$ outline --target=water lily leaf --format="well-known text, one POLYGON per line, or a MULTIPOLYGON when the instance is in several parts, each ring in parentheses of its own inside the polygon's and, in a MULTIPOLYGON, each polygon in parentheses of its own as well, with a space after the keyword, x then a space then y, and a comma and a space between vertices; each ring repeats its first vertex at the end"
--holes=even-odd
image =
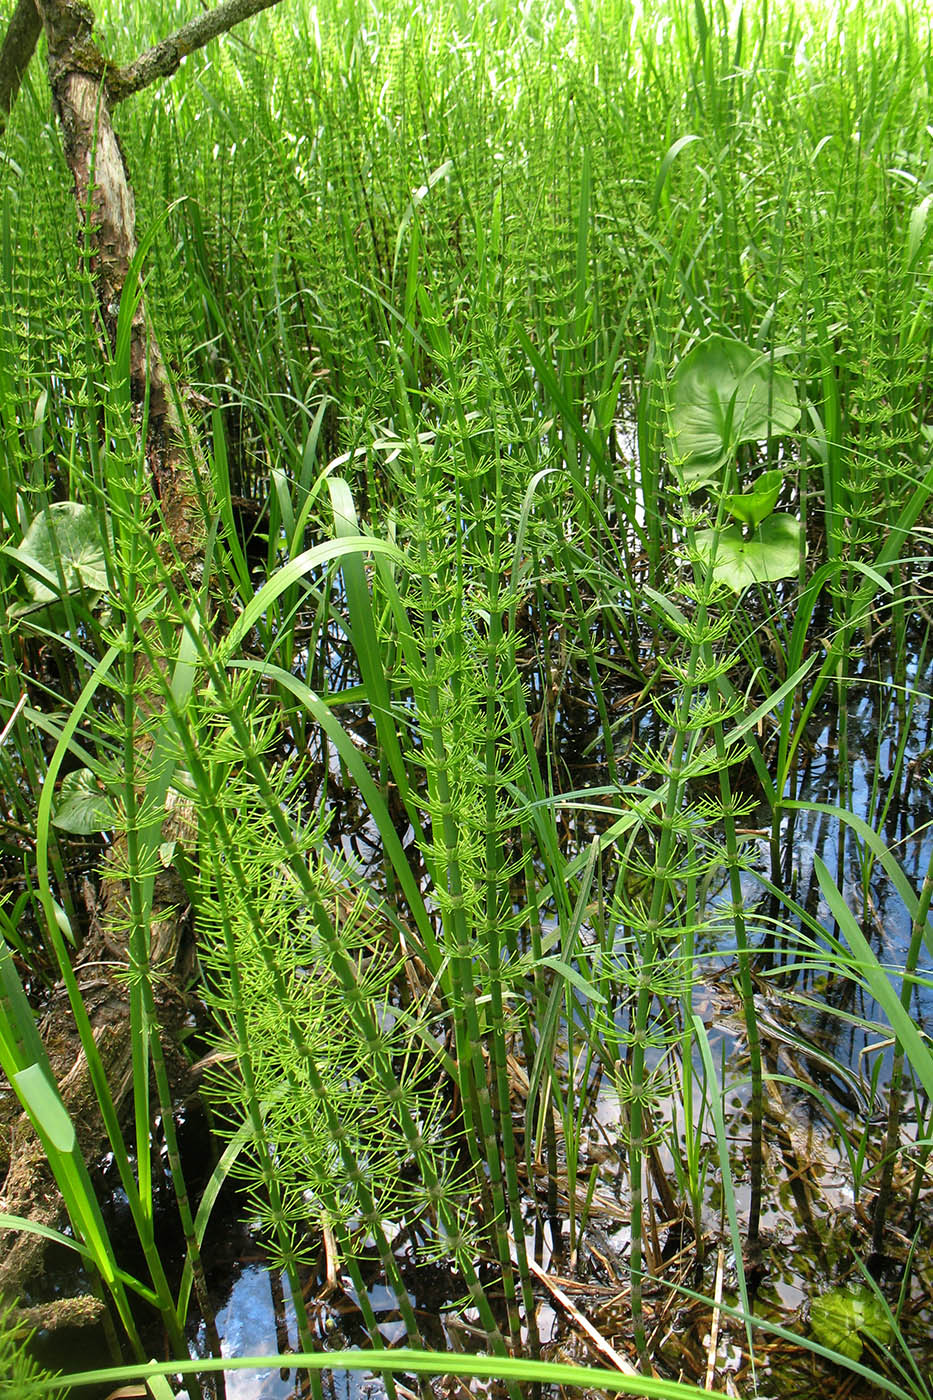
MULTIPOLYGON (((765 520, 753 534, 746 536, 738 525, 719 531, 714 567, 714 578, 739 594, 752 583, 778 580, 796 575, 800 558, 801 524, 794 517, 779 513, 765 520)), ((697 532, 694 542, 702 560, 707 563, 711 560, 715 536, 713 530, 697 532)))
POLYGON ((724 496, 724 506, 734 518, 743 523, 755 528, 772 513, 777 502, 784 477, 779 470, 775 469, 764 473, 757 479, 752 490, 743 493, 724 496))
MULTIPOLYGON (((20 557, 32 562, 48 577, 58 580, 59 560, 66 593, 86 589, 101 594, 107 589, 104 542, 98 517, 90 508, 75 502, 66 501, 52 504, 37 515, 28 528, 18 552, 20 557)), ((26 572, 25 583, 34 603, 49 603, 60 596, 60 590, 26 572)))
POLYGON ((90 769, 82 768, 71 772, 62 780, 56 812, 52 820, 55 826, 72 834, 87 835, 113 828, 115 821, 115 813, 110 799, 98 784, 90 769))
POLYGON ((882 1302, 866 1285, 851 1289, 836 1289, 815 1299, 811 1305, 810 1320, 814 1335, 820 1343, 854 1360, 860 1359, 865 1339, 887 1346, 893 1339, 893 1330, 882 1302))
POLYGON ((670 457, 681 465, 686 480, 698 485, 713 476, 740 444, 790 432, 801 417, 791 376, 776 369, 768 358, 739 341, 716 335, 695 346, 678 364, 671 383, 671 405, 668 417, 667 448, 670 457))

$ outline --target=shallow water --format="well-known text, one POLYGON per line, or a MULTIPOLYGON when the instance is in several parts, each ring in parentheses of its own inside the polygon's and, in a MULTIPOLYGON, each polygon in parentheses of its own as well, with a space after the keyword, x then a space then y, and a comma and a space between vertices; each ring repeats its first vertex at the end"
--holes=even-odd
MULTIPOLYGON (((851 1170, 836 1127, 812 1099, 784 1086, 769 1105, 770 1170, 762 1221, 763 1251, 759 1306, 787 1326, 805 1327, 806 1305, 817 1293, 851 1274, 853 1253, 865 1257, 866 1201, 853 1192, 851 1170)), ((933 852, 933 797, 929 781, 931 732, 930 669, 906 677, 913 706, 908 730, 902 731, 904 697, 879 678, 877 658, 862 662, 860 684, 850 689, 846 731, 851 782, 840 788, 840 723, 830 699, 814 722, 798 767, 797 798, 847 808, 878 827, 918 890, 933 852)), ((851 1131, 884 1106, 875 1097, 883 1087, 891 1054, 884 1022, 866 993, 821 980, 818 971, 789 972, 796 950, 792 928, 778 945, 770 935, 756 958, 758 1007, 764 1032, 775 1031, 765 1058, 771 1073, 809 1077, 851 1131), (817 1060, 795 1043, 798 1036, 821 1051, 817 1060)), ((542 1241, 539 1257, 544 1269, 574 1283, 576 1304, 624 1349, 628 1324, 624 1306, 612 1305, 614 1294, 625 1297, 627 1206, 615 1095, 604 1087, 595 1113, 584 1177, 599 1163, 589 1228, 571 1259, 565 1224, 560 1250, 542 1241)), ((297 1347, 294 1317, 247 1226, 239 1224, 240 1204, 228 1190, 217 1207, 204 1250, 225 1356, 267 1355, 297 1347)), ((807 811, 785 816, 781 832, 783 878, 801 904, 831 930, 831 920, 815 879, 814 856, 820 856, 863 921, 883 962, 903 963, 911 931, 906 911, 879 865, 864 883, 862 857, 850 836, 840 845, 840 823, 825 813, 807 811)), ((738 1168, 748 1147, 746 1066, 741 1006, 732 986, 733 950, 726 944, 706 947, 693 1007, 708 1026, 713 1051, 724 1067, 729 1128, 738 1168)), ((606 782, 595 718, 581 699, 567 696, 554 719, 561 763, 577 790, 606 782)), ((484 1348, 453 1320, 462 1288, 452 1277, 411 1270, 411 1295, 430 1343, 443 1349, 484 1348), (450 1307, 451 1326, 438 1319, 450 1307)), ((351 1296, 341 1293, 311 1305, 318 1346, 335 1351, 368 1343, 351 1296)), ((272 1368, 228 1375, 225 1394, 233 1400, 292 1400, 306 1393, 294 1372, 272 1368)), ((560 1308, 542 1292, 539 1321, 547 1355, 592 1363, 560 1308)), ((657 1338, 658 1352, 677 1371, 702 1352, 703 1310, 694 1317, 685 1303, 682 1325, 657 1338)), ((346 855, 365 865, 378 856, 366 814, 347 803, 340 835, 346 855)), ((70 1339, 46 1338, 40 1352, 48 1364, 107 1364, 102 1340, 84 1336, 80 1358, 70 1339)), ((405 1333, 392 1296, 373 1269, 370 1298, 384 1342, 404 1345, 405 1333)), ((328 1376, 324 1394, 346 1400, 385 1394, 379 1376, 333 1370, 328 1376)), ((819 1372, 810 1380, 781 1352, 782 1375, 797 1377, 787 1394, 819 1396, 826 1376, 819 1372)), ((582 849, 600 825, 600 816, 576 813, 565 834, 569 850, 582 849)), ((186 1156, 206 1167, 209 1145, 195 1115, 189 1114, 186 1156)), ((713 1182, 704 1197, 703 1228, 714 1238, 720 1233, 721 1198, 713 1182)), ((911 1007, 918 1026, 933 1030, 933 987, 918 987, 911 1007)), ((741 1371, 742 1336, 724 1322, 722 1366, 741 1371)), ((699 1273, 691 1266, 679 1281, 707 1293, 714 1287, 715 1250, 699 1273)), ((167 1211, 164 1257, 180 1260, 182 1247, 167 1211)), ((203 1323, 193 1320, 188 1333, 193 1356, 207 1354, 203 1323)), ((750 909, 761 902, 761 888, 752 872, 744 880, 750 909)), ((763 835, 756 843, 758 866, 768 874, 771 854, 763 835)), ((633 716, 633 735, 645 740, 651 719, 633 716)), ((726 1250, 725 1295, 734 1298, 734 1275, 726 1250)), ((323 1277, 308 1278, 307 1297, 321 1295, 323 1277)), ((163 1353, 158 1332, 146 1338, 154 1355, 163 1353)), ((73 1285, 63 1274, 51 1279, 53 1290, 73 1285)), ((764 810, 747 818, 750 828, 769 817, 764 810)), ((741 1180, 736 1190, 740 1210, 748 1205, 741 1180)), ((713 884, 707 894, 710 910, 721 896, 713 884)), ((933 1287, 920 1271, 913 1290, 933 1287)), ((920 1226, 924 1239, 933 1238, 929 1220, 920 1226)), ((119 1215, 119 1193, 113 1193, 111 1211, 119 1215)), ((916 1299, 917 1317, 924 1318, 922 1295, 916 1299)))

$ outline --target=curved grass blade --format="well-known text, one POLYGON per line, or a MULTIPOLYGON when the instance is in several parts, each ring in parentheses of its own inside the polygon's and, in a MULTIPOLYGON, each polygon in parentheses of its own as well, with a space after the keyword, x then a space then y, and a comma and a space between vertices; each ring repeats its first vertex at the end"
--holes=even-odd
POLYGON ((933 1050, 904 1007, 887 974, 867 940, 824 863, 818 856, 814 856, 814 866, 822 892, 833 916, 856 958, 855 966, 866 982, 873 997, 885 1013, 894 1032, 929 1098, 933 1099, 933 1050))
POLYGON ((347 1351, 324 1353, 294 1353, 256 1357, 174 1361, 141 1366, 108 1368, 37 1382, 36 1394, 50 1393, 60 1386, 116 1384, 136 1380, 148 1381, 151 1377, 250 1371, 277 1367, 313 1371, 359 1371, 403 1373, 534 1383, 552 1386, 591 1387, 595 1390, 644 1397, 648 1400, 694 1400, 701 1394, 716 1400, 728 1400, 722 1391, 702 1390, 685 1383, 653 1377, 623 1374, 605 1369, 511 1357, 491 1358, 400 1349, 389 1352, 347 1351))
POLYGON ((417 927, 432 975, 438 976, 443 960, 424 901, 382 795, 359 749, 355 746, 326 703, 303 682, 282 668, 260 661, 241 659, 230 662, 231 667, 255 672, 268 677, 293 694, 308 710, 326 733, 354 778, 362 796, 376 824, 417 927))

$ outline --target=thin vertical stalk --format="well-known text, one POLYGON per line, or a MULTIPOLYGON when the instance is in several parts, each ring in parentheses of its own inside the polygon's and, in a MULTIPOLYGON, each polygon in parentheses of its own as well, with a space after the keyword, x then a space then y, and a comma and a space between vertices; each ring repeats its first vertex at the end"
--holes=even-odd
MULTIPOLYGON (((901 1041, 896 1039, 888 1097, 888 1114, 881 1156, 882 1168, 873 1213, 872 1236, 872 1250, 879 1256, 883 1254, 884 1234, 888 1212, 891 1203, 893 1176, 900 1145, 900 1120, 903 1101, 902 1086, 904 1073, 905 1049, 901 1041)), ((933 899, 933 854, 932 852, 911 925, 911 935, 902 978, 900 1000, 905 1012, 909 1015, 915 984, 913 979, 928 930, 927 918, 933 899)))
MULTIPOLYGON (((758 1253, 762 1194, 763 1160, 763 1085, 761 1043, 755 1007, 750 954, 741 881, 741 856, 736 830, 736 817, 739 806, 733 793, 728 770, 730 761, 723 735, 723 724, 721 718, 712 724, 716 756, 719 763, 719 782, 725 854, 731 898, 730 916, 736 940, 739 977, 749 1059, 750 1095, 750 1137, 749 1160, 750 1192, 747 1237, 749 1253, 754 1258, 758 1253)), ((715 683, 723 709, 731 713, 723 688, 715 683)), ((707 651, 707 660, 712 664, 712 655, 707 651)))

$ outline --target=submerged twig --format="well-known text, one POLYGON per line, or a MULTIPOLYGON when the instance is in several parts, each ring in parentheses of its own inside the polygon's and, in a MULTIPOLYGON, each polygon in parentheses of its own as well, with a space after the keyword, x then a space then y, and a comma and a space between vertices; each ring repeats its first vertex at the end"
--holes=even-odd
POLYGON ((617 1351, 611 1345, 577 1307, 555 1281, 537 1263, 534 1259, 529 1258, 528 1262, 530 1271, 545 1286, 552 1297, 586 1336, 602 1357, 621 1372, 631 1375, 638 1375, 637 1370, 617 1351))

